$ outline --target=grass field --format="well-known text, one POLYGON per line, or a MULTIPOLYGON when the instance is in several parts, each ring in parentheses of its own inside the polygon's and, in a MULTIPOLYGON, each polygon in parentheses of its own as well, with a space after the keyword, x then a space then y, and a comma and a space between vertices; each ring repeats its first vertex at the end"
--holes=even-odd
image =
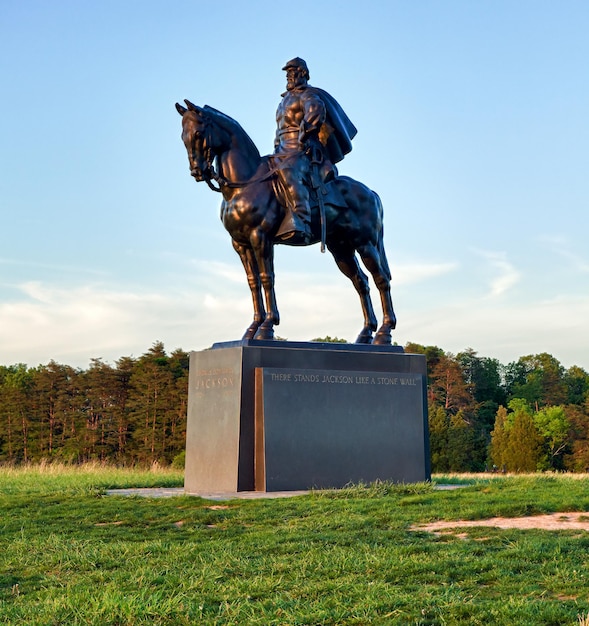
MULTIPOLYGON (((377 484, 286 499, 213 502, 186 496, 164 499, 104 496, 107 488, 128 487, 182 486, 182 473, 154 468, 150 471, 120 470, 95 466, 72 468, 49 466, 0 470, 0 623, 49 625, 224 624, 419 624, 552 625, 581 624, 589 610, 589 533, 577 531, 503 530, 488 528, 462 528, 459 535, 441 535, 411 530, 412 525, 439 520, 477 519, 563 511, 589 511, 589 480, 562 476, 492 477, 460 477, 468 485, 455 491, 437 491, 432 484, 402 485, 377 484)), ((457 481, 457 477, 435 477, 438 482, 457 481)))

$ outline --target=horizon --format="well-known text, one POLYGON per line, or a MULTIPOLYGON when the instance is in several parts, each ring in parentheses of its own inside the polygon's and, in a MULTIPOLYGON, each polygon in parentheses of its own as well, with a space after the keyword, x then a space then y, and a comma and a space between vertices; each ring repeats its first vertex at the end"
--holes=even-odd
MULTIPOLYGON (((163 346, 166 355, 169 357, 176 351, 182 351, 189 355, 192 350, 187 350, 180 346, 169 347, 159 340, 155 340, 139 354, 124 354, 110 360, 106 360, 100 357, 90 357, 86 359, 86 364, 61 362, 55 359, 50 359, 46 362, 34 364, 29 363, 17 362, 9 364, 0 364, 0 368, 5 367, 25 366, 28 369, 33 369, 37 367, 45 367, 54 361, 57 364, 71 367, 74 369, 84 371, 90 368, 93 361, 99 361, 111 367, 117 367, 118 361, 129 358, 135 361, 148 354, 150 350, 159 344, 163 346)), ((465 348, 455 353, 445 350, 444 346, 432 344, 424 345, 417 342, 409 341, 401 347, 405 350, 408 344, 418 345, 424 349, 431 348, 437 348, 443 351, 448 358, 454 358, 461 354, 472 350, 478 359, 492 359, 496 358, 487 355, 481 354, 471 346, 465 348)), ((507 367, 523 358, 530 356, 537 356, 544 353, 535 353, 531 354, 523 354, 511 361, 507 362, 503 362, 497 359, 500 367, 507 367)), ((332 341, 326 343, 340 343, 344 340, 336 336, 328 336, 332 341)), ((558 361, 566 371, 573 367, 582 367, 574 363, 568 367, 558 361)), ((312 343, 323 338, 314 338, 302 343, 312 343)), ((288 342, 290 340, 280 337, 275 340, 281 342, 288 342)), ((404 352, 407 354, 421 354, 421 352, 404 352)), ((212 345, 203 349, 208 350, 212 348, 212 345)), ((550 355, 557 359, 556 355, 550 355)), ((291 343, 301 343, 297 341, 291 343)), ((346 342, 349 343, 353 345, 353 342, 346 342)), ((393 345, 397 345, 393 341, 393 345)))

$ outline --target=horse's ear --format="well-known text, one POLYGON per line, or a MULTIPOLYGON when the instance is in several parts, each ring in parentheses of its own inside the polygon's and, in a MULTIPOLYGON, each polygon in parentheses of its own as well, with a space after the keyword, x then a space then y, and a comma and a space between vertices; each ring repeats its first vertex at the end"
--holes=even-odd
POLYGON ((181 116, 183 116, 187 111, 187 109, 178 103, 176 103, 175 106, 176 109, 181 116))
POLYGON ((184 101, 186 104, 189 110, 193 111, 197 113, 202 113, 202 109, 196 105, 195 105, 191 102, 189 100, 185 99, 184 101))

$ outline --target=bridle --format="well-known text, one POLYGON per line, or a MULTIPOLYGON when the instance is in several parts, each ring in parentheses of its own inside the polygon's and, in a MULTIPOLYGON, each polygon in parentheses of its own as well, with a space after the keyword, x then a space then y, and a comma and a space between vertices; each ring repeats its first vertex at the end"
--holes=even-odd
POLYGON ((276 170, 271 159, 269 162, 269 167, 268 171, 250 179, 242 181, 229 181, 223 175, 216 171, 214 165, 214 161, 217 156, 212 149, 211 130, 212 122, 208 116, 199 116, 202 126, 202 130, 196 131, 192 143, 192 148, 195 152, 194 144, 199 137, 202 142, 202 150, 200 151, 206 164, 206 169, 194 168, 198 170, 203 180, 206 182, 210 189, 216 192, 221 192, 223 187, 236 188, 241 188, 256 183, 271 179, 274 175, 276 170), (218 187, 214 185, 213 180, 217 183, 218 187))
POLYGON ((202 150, 200 150, 206 164, 204 172, 200 167, 195 167, 204 181, 206 182, 210 189, 216 192, 221 192, 221 188, 227 181, 215 170, 214 163, 216 156, 213 151, 211 143, 211 122, 208 116, 200 116, 200 121, 203 127, 203 131, 195 131, 192 142, 192 146, 193 153, 196 152, 195 143, 200 137, 202 144, 202 150), (217 182, 218 186, 214 185, 213 181, 217 182))

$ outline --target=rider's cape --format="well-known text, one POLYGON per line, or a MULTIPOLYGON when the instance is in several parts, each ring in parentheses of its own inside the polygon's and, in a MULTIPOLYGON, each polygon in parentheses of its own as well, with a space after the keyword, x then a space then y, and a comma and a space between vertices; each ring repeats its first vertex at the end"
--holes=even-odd
POLYGON ((357 129, 353 124, 337 101, 327 92, 319 88, 308 85, 306 87, 319 96, 325 105, 326 109, 326 122, 331 128, 325 147, 330 161, 335 164, 343 159, 345 155, 351 151, 352 147, 352 140, 357 133, 357 129))

